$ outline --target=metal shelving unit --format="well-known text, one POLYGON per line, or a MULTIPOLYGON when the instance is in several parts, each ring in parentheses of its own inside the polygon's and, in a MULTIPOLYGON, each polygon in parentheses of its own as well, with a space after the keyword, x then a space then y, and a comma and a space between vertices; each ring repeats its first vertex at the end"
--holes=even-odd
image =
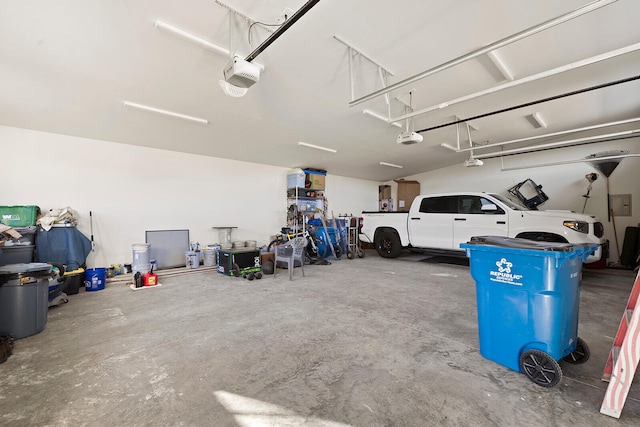
POLYGON ((323 190, 312 190, 301 188, 291 188, 287 190, 287 226, 296 232, 304 231, 309 220, 319 215, 323 217, 326 216, 326 201, 323 190))

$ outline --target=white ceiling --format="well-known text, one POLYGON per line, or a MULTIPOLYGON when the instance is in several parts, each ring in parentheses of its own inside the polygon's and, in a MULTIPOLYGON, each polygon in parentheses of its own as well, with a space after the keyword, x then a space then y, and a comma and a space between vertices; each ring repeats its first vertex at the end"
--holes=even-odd
MULTIPOLYGON (((455 125, 422 133, 424 142, 408 146, 395 143, 401 129, 361 113, 365 108, 386 115, 384 96, 350 107, 349 50, 333 36, 337 36, 394 74, 387 83, 393 84, 533 26, 586 5, 589 0, 397 0, 322 0, 254 60, 266 67, 260 79, 242 99, 224 96, 218 83, 228 59, 153 26, 158 19, 229 49, 230 35, 239 54, 246 55, 270 34, 254 25, 251 34, 253 45, 249 47, 246 22, 240 18, 229 32, 229 10, 213 0, 103 0, 24 0, 0 2, 0 124, 4 125, 150 147, 281 166, 325 168, 330 174, 382 181, 423 172, 465 161, 469 153, 454 153, 439 144, 457 145, 455 125), (194 123, 122 106, 125 100, 207 119, 209 124, 194 123), (299 141, 336 149, 337 155, 298 146, 299 141), (400 169, 378 165, 381 161, 404 166, 400 169)), ((640 42, 640 1, 618 0, 612 4, 496 50, 516 80, 521 78, 640 42)), ((640 80, 624 83, 471 121, 473 143, 493 143, 640 116, 640 80), (549 127, 535 129, 524 117, 538 111, 549 127)), ((466 118, 640 74, 640 53, 635 52, 417 116, 413 124, 416 131, 453 121, 454 116, 466 118)), ((394 118, 402 109, 396 98, 405 99, 411 90, 415 109, 423 109, 506 82, 484 55, 390 92, 394 118)), ((302 0, 225 0, 224 4, 259 22, 274 23, 287 7, 297 11, 306 2, 302 0)), ((354 57, 356 99, 380 88, 376 67, 361 57, 354 57)), ((640 128, 640 122, 629 126, 601 129, 594 134, 640 128)), ((461 144, 468 146, 465 127, 461 144)))

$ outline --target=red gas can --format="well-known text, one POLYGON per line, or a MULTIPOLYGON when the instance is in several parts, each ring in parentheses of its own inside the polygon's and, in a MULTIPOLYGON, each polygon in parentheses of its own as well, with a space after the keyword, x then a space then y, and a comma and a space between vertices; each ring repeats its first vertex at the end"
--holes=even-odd
POLYGON ((158 284, 158 282, 157 278, 158 278, 157 274, 155 274, 151 272, 148 272, 143 275, 144 286, 154 286, 158 284))

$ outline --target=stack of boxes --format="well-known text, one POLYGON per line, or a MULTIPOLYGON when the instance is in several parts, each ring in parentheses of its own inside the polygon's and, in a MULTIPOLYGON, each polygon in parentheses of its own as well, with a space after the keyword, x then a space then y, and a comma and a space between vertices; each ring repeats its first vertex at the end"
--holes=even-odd
POLYGON ((398 200, 398 204, 397 209, 398 212, 408 212, 414 199, 420 194, 420 183, 417 181, 413 181, 401 179, 395 181, 398 185, 397 195, 398 200))
POLYGON ((394 209, 393 200, 391 194, 391 185, 379 185, 379 211, 384 212, 390 212, 396 210, 394 209))
POLYGON ((379 185, 379 211, 384 212, 398 211, 399 212, 408 212, 414 199, 420 194, 420 183, 417 181, 413 181, 401 179, 395 181, 397 184, 397 207, 394 203, 394 199, 392 197, 392 187, 389 185, 379 185))

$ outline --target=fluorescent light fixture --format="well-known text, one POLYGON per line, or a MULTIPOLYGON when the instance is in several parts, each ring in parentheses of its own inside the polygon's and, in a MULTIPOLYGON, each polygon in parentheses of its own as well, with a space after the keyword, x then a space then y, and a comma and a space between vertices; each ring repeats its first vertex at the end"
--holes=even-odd
POLYGON ((385 122, 390 125, 402 128, 401 124, 397 122, 390 122, 387 118, 382 115, 370 110, 366 109, 361 112, 366 115, 367 115, 385 122))
POLYGON ((547 128, 547 124, 543 118, 541 117, 540 113, 537 112, 530 115, 525 116, 525 117, 534 128, 547 128))
POLYGON ((157 19, 154 24, 156 28, 164 30, 174 34, 194 43, 209 50, 213 51, 221 55, 228 57, 230 56, 229 50, 214 44, 204 39, 171 25, 157 19))
POLYGON ((192 121, 204 124, 209 124, 208 120, 175 112, 170 111, 157 108, 127 101, 124 101, 123 104, 125 106, 165 115, 190 121, 192 121))
POLYGON ((300 146, 303 146, 315 149, 329 152, 333 153, 337 153, 337 150, 325 147, 315 145, 303 142, 298 142, 299 147, 300 146))
MULTIPOLYGON (((165 30, 186 40, 194 43, 206 49, 228 58, 232 56, 230 51, 227 49, 212 43, 209 41, 169 24, 159 20, 156 20, 154 24, 157 29, 165 30)), ((264 65, 254 62, 251 63, 260 67, 261 71, 264 71, 264 65)))
POLYGON ((403 167, 403 166, 390 163, 384 162, 380 162, 379 164, 383 166, 394 167, 394 168, 398 168, 402 169, 403 167))

